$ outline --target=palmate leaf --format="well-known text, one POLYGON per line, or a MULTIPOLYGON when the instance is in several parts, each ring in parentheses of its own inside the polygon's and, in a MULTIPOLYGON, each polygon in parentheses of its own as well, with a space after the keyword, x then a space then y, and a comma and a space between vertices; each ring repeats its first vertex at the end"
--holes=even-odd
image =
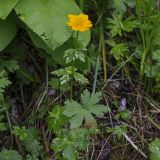
POLYGON ((90 94, 91 93, 87 90, 85 90, 81 95, 81 100, 83 105, 86 106, 92 106, 97 104, 97 102, 98 104, 102 96, 102 93, 100 92, 98 92, 90 94))
POLYGON ((1 19, 5 19, 9 14, 17 3, 18 3, 19 0, 0 0, 0 17, 1 19))
POLYGON ((105 106, 101 105, 98 104, 101 98, 101 94, 100 92, 89 94, 91 93, 87 90, 85 90, 81 95, 81 104, 75 101, 71 100, 66 101, 65 104, 65 108, 63 114, 68 117, 70 118, 70 128, 76 128, 80 127, 83 123, 84 120, 86 124, 89 123, 91 123, 96 126, 96 120, 94 116, 95 115, 99 117, 103 117, 105 113, 109 111, 109 108, 105 106))
POLYGON ((107 28, 111 30, 110 31, 112 37, 117 36, 117 35, 122 36, 122 33, 125 32, 131 32, 139 25, 139 21, 133 17, 131 16, 129 17, 125 20, 123 20, 123 18, 121 14, 113 13, 112 16, 112 18, 108 18, 107 21, 108 19, 108 23, 107 28))

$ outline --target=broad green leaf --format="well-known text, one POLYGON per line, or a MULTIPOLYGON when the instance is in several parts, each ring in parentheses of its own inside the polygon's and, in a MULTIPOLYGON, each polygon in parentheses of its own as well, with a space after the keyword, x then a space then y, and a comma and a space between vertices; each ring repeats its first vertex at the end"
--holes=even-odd
POLYGON ((20 0, 0 0, 0 17, 1 19, 5 19, 9 14, 18 2, 20 0))
MULTIPOLYGON (((59 46, 61 45, 71 37, 72 33, 71 29, 67 26, 67 22, 68 20, 67 15, 70 14, 76 14, 81 12, 77 5, 76 4, 73 0, 46 0, 26 0, 21 0, 18 4, 15 9, 18 15, 19 14, 20 15, 20 19, 40 38, 43 40, 40 42, 43 42, 53 51, 59 46)), ((87 36, 88 37, 89 32, 86 32, 87 36)), ((89 38, 87 38, 87 41, 88 41, 89 38)), ((39 44, 39 41, 38 43, 35 44, 39 44)))
POLYGON ((70 117, 78 113, 79 113, 79 110, 80 112, 83 108, 82 105, 77 102, 73 100, 69 101, 71 100, 67 100, 65 103, 66 106, 70 106, 66 108, 68 109, 64 110, 63 114, 64 113, 67 117, 70 117))
POLYGON ((98 92, 90 94, 91 93, 87 90, 85 90, 81 95, 81 99, 84 106, 92 106, 98 103, 99 103, 100 100, 102 96, 102 93, 100 92, 98 92))
MULTIPOLYGON (((82 114, 77 114, 72 118, 71 118, 69 122, 70 122, 70 128, 77 128, 81 126, 83 122, 84 118, 83 112, 82 114)), ((81 113, 80 111, 79 113, 81 113)))
POLYGON ((1 51, 6 48, 9 43, 11 42, 14 37, 16 33, 16 26, 15 19, 14 19, 10 16, 5 20, 1 20, 0 18, 0 51, 1 51))

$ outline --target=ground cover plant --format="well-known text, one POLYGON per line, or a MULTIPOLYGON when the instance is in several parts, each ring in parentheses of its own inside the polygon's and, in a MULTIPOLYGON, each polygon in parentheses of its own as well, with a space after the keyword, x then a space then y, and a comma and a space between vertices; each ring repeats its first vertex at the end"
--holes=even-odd
POLYGON ((147 160, 160 160, 160 127, 159 123, 160 105, 160 10, 160 0, 0 0, 0 160, 147 160))

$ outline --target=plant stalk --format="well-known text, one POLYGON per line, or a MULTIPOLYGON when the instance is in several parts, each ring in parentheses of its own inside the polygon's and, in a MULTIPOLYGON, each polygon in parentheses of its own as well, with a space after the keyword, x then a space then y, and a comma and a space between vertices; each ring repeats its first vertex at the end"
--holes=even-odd
MULTIPOLYGON (((72 65, 72 69, 71 78, 71 82, 70 95, 70 99, 74 98, 73 97, 73 86, 74 72, 75 68, 74 65, 75 65, 73 61, 72 65)), ((75 49, 77 49, 77 45, 79 32, 77 30, 76 34, 75 43, 75 49)))
POLYGON ((103 20, 102 18, 100 25, 100 38, 101 50, 103 62, 103 67, 104 77, 104 81, 108 80, 107 79, 107 71, 106 56, 105 42, 104 31, 103 20))

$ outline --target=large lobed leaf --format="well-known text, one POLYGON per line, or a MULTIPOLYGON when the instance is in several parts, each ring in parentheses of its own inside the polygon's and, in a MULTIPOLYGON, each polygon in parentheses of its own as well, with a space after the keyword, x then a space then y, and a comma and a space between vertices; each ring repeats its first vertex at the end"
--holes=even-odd
POLYGON ((85 122, 85 124, 90 124, 94 126, 96 126, 96 120, 94 116, 95 115, 99 117, 103 117, 105 113, 109 111, 109 108, 106 106, 100 105, 98 104, 101 98, 101 92, 94 93, 90 94, 91 93, 87 90, 85 90, 81 95, 81 103, 83 104, 79 104, 78 102, 71 100, 66 101, 65 104, 65 108, 63 114, 68 117, 70 118, 70 128, 76 128, 80 127, 83 123, 84 120, 85 122))
MULTIPOLYGON (((67 25, 67 21, 68 21, 67 15, 70 14, 75 13, 73 14, 79 13, 81 12, 77 5, 76 4, 73 0, 44 0, 21 0, 19 4, 17 5, 15 9, 18 15, 20 15, 21 20, 38 36, 32 36, 31 31, 30 33, 31 37, 38 47, 45 49, 46 49, 46 44, 52 52, 54 49, 61 45, 71 37, 72 33, 70 29, 67 25), (42 41, 38 39, 41 37, 42 41)), ((87 36, 89 37, 89 35, 86 31, 87 36)))
POLYGON ((6 18, 15 6, 18 2, 20 0, 0 0, 0 19, 6 19, 6 18))

